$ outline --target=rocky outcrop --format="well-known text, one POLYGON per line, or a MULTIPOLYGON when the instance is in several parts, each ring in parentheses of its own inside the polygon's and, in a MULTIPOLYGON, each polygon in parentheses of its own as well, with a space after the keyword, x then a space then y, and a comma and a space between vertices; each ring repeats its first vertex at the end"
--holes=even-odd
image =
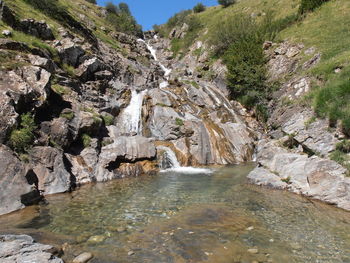
POLYGON ((32 149, 31 154, 32 161, 33 165, 32 169, 38 179, 38 190, 42 192, 46 195, 51 194, 60 193, 69 191, 74 184, 74 181, 71 180, 71 176, 65 163, 64 157, 62 151, 51 147, 47 147, 37 146, 32 149))
POLYGON ((25 235, 0 235, 0 261, 4 263, 23 262, 49 263, 63 263, 63 260, 52 254, 55 250, 52 246, 40 244, 35 242, 31 236, 25 235))
POLYGON ((0 214, 9 213, 22 208, 26 205, 32 204, 40 200, 40 195, 32 181, 33 185, 30 185, 26 176, 29 177, 24 166, 18 158, 13 155, 12 151, 8 148, 4 146, 0 146, 0 183, 1 187, 0 196, 0 214))
POLYGON ((337 206, 345 209, 350 210, 350 178, 345 177, 346 169, 340 165, 333 161, 314 156, 309 157, 305 154, 293 153, 279 146, 277 141, 260 141, 258 148, 257 160, 260 166, 248 175, 248 179, 253 183, 279 189, 287 189, 292 192, 305 195, 337 206))

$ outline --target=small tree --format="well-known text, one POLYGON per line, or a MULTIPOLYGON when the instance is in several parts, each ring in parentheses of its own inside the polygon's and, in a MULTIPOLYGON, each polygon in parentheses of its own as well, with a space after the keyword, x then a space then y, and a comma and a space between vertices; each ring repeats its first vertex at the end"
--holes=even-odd
POLYGON ((114 5, 112 2, 108 2, 106 5, 106 9, 108 13, 116 14, 120 11, 119 10, 118 6, 114 5))
POLYGON ((231 5, 236 3, 236 0, 218 0, 218 3, 224 7, 226 8, 227 7, 231 5))
POLYGON ((206 7, 201 3, 199 3, 193 7, 194 14, 195 13, 199 13, 205 11, 206 7))

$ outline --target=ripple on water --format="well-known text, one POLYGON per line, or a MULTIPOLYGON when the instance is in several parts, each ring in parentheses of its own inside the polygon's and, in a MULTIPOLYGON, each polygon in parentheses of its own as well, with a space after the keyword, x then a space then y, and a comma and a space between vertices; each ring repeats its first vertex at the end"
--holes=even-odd
POLYGON ((83 251, 91 251, 95 256, 96 262, 211 262, 219 263, 238 262, 350 262, 350 213, 282 191, 273 191, 246 184, 245 177, 252 167, 247 165, 216 170, 209 176, 205 173, 188 173, 169 171, 153 177, 144 177, 119 180, 101 184, 87 185, 70 194, 56 195, 48 197, 48 204, 31 207, 10 215, 0 217, 0 232, 31 233, 40 241, 46 241, 53 244, 69 243, 68 258, 83 251))

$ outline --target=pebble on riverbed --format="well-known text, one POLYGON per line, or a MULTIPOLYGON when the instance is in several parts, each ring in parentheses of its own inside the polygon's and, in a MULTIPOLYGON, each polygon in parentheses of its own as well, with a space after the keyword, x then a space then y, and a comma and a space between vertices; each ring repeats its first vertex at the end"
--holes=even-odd
POLYGON ((247 250, 249 253, 253 254, 257 254, 259 252, 257 248, 251 248, 247 250))
POLYGON ((93 258, 93 255, 92 254, 88 252, 85 252, 81 254, 75 258, 74 257, 73 263, 85 263, 89 261, 89 260, 93 258))
POLYGON ((128 256, 131 256, 135 254, 135 252, 133 251, 129 251, 128 254, 128 256))

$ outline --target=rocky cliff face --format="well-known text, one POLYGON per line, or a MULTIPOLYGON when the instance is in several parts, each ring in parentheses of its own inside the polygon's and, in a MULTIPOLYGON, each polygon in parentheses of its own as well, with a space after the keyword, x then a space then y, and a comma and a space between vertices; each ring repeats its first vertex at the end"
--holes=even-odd
POLYGON ((302 194, 335 205, 344 209, 350 210, 350 179, 347 175, 348 170, 329 158, 331 153, 336 150, 336 144, 346 137, 342 130, 340 125, 330 128, 330 120, 317 118, 311 109, 303 105, 299 100, 310 91, 311 83, 318 81, 306 75, 301 75, 302 70, 309 69, 316 65, 321 60, 321 54, 314 48, 305 48, 304 45, 285 42, 280 44, 265 43, 266 53, 269 59, 269 72, 271 80, 282 80, 282 88, 274 93, 274 100, 270 103, 271 115, 269 120, 270 132, 264 136, 265 138, 259 142, 257 149, 257 157, 258 167, 249 174, 248 179, 253 183, 279 189, 285 189, 295 193, 302 194), (308 61, 303 61, 306 56, 310 57, 308 61))
POLYGON ((159 39, 150 32, 144 41, 121 33, 110 33, 121 47, 122 52, 97 39, 82 23, 84 38, 64 27, 60 27, 55 37, 47 23, 30 19, 18 21, 14 12, 1 1, 0 17, 4 23, 27 34, 42 38, 53 52, 8 38, 0 38, 0 53, 13 58, 17 65, 0 69, 0 141, 1 147, 0 166, 4 168, 0 176, 1 185, 6 186, 0 195, 1 207, 0 214, 8 213, 37 201, 41 196, 70 191, 81 184, 157 172, 165 149, 173 151, 182 166, 220 165, 251 161, 254 150, 254 143, 257 133, 246 124, 253 119, 238 103, 226 99, 227 92, 222 80, 225 69, 218 63, 212 67, 213 79, 204 79, 199 67, 208 72, 205 55, 199 58, 188 56, 181 60, 172 60, 169 53, 164 52, 168 40, 159 39), (21 117, 28 112, 34 117, 33 142, 25 148, 25 152, 13 151, 16 147, 10 139, 12 133, 22 128, 21 117))

